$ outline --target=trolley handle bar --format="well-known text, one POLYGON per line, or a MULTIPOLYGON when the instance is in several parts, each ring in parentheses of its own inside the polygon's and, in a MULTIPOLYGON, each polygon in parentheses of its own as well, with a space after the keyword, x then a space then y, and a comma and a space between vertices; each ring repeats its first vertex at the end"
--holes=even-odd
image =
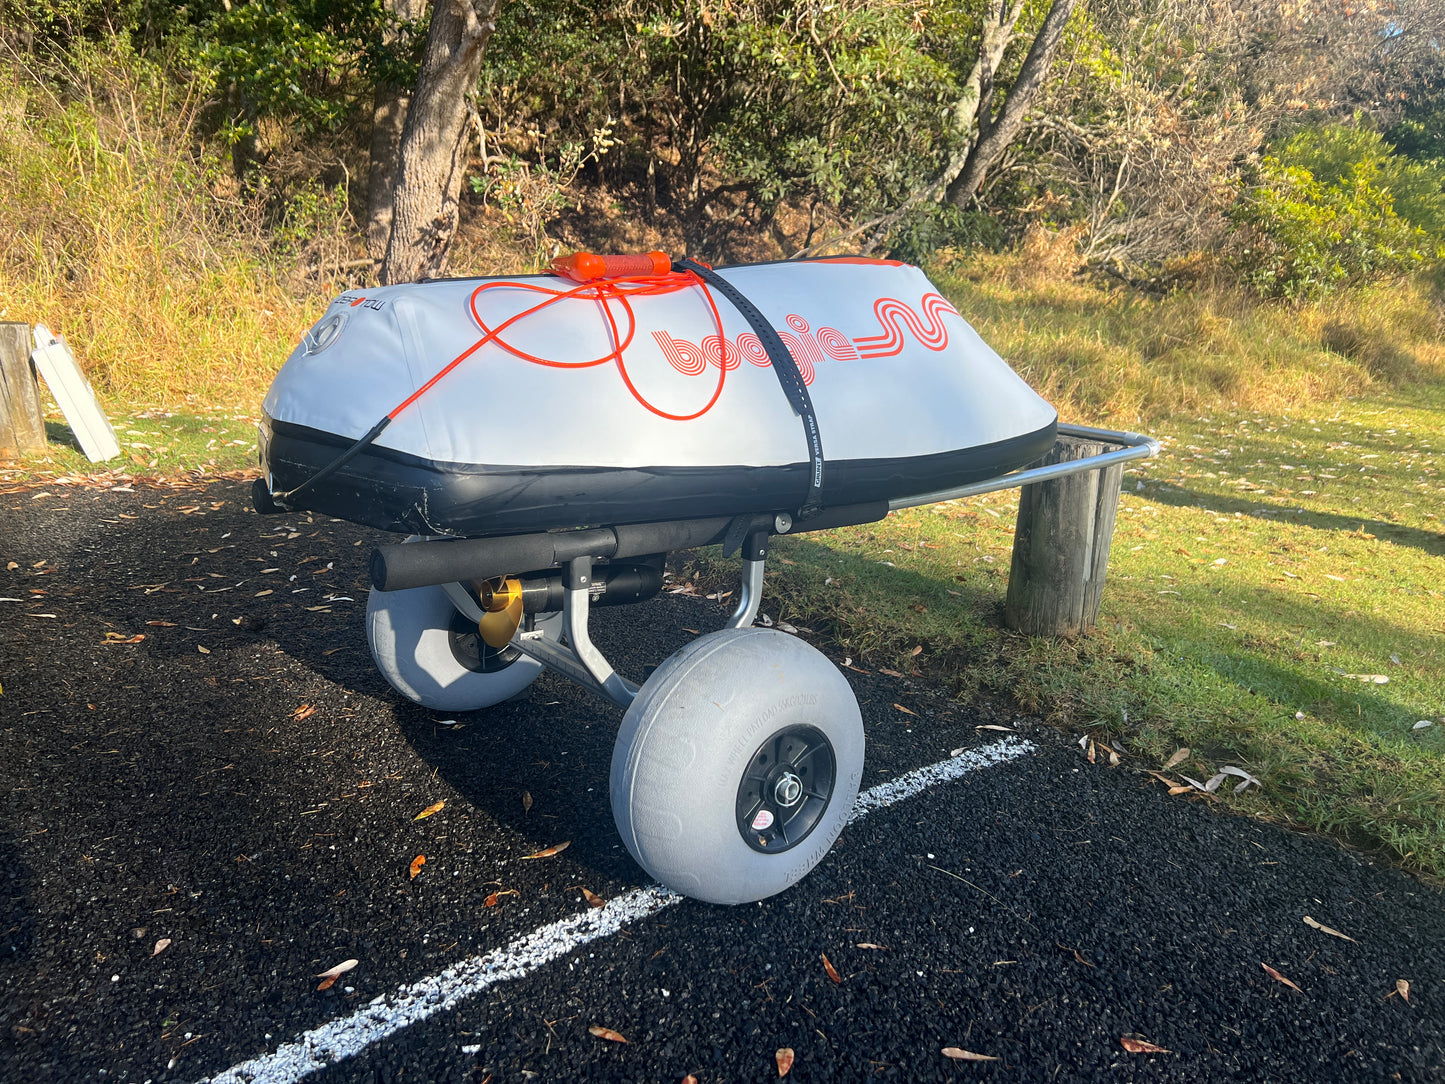
POLYGON ((1132 432, 1110 430, 1070 423, 1060 423, 1056 429, 1059 434, 1124 445, 1113 450, 1077 460, 1024 470, 951 489, 891 500, 888 505, 890 511, 932 504, 1004 490, 1086 471, 1097 470, 1128 461, 1153 457, 1161 448, 1158 438, 1132 432))

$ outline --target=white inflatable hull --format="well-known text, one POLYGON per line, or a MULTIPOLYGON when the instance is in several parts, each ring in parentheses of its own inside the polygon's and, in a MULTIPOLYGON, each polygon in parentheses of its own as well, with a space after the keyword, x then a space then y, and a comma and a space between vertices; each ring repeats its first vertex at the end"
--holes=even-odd
MULTIPOLYGON (((338 297, 278 374, 263 404, 262 461, 269 489, 280 494, 308 481, 391 413, 395 418, 363 453, 297 494, 294 505, 398 532, 482 536, 569 527, 798 510, 815 475, 807 437, 748 321, 718 294, 694 286, 618 304, 570 297, 506 324, 568 281, 537 275, 518 279, 446 280, 351 292, 338 297), (465 358, 407 407, 396 410, 452 362, 465 358), (485 335, 501 326, 505 346, 485 335), (614 335, 627 346, 612 358, 614 335)), ((1003 474, 1041 456, 1053 442, 1057 413, 997 356, 917 268, 890 261, 834 259, 737 266, 717 271, 771 321, 799 367, 814 405, 824 456, 820 495, 824 507, 915 496, 1003 474)))

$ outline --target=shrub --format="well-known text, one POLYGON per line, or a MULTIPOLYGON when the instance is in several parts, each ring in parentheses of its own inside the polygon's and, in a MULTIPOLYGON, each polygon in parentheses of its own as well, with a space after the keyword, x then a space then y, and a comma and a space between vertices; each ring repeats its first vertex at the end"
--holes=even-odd
POLYGON ((1339 125, 1300 131, 1259 164, 1255 181, 1236 204, 1233 214, 1241 242, 1237 256, 1242 279, 1260 294, 1297 300, 1320 296, 1341 285, 1362 283, 1426 269, 1445 256, 1445 176, 1437 169, 1400 157, 1378 133, 1339 125))

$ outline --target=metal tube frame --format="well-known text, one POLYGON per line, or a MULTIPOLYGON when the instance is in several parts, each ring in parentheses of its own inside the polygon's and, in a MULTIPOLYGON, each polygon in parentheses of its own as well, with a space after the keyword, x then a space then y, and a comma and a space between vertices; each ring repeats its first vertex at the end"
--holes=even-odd
POLYGON ((1152 457, 1159 452, 1161 445, 1157 438, 1126 431, 1117 431, 1062 422, 1057 428, 1058 434, 1124 445, 1124 447, 1083 459, 1024 470, 952 489, 889 501, 889 510, 893 511, 1004 490, 1086 471, 1103 469, 1124 462, 1152 457))
POLYGON ((592 558, 582 557, 568 561, 564 567, 566 589, 563 604, 564 628, 568 645, 555 644, 547 640, 540 631, 515 634, 511 643, 521 652, 624 708, 630 706, 641 687, 617 674, 598 648, 591 642, 588 626, 592 572, 592 558))
MULTIPOLYGON (((586 556, 563 561, 565 589, 563 608, 566 645, 548 641, 540 631, 519 629, 511 642, 521 652, 625 709, 631 705, 641 687, 617 674, 591 639, 588 629, 593 558, 586 556)), ((1161 450, 1159 439, 1141 434, 1066 423, 1058 425, 1059 434, 1123 445, 1116 449, 1078 460, 1018 471, 956 488, 890 501, 889 512, 1003 490, 1154 456, 1161 450)), ((734 629, 749 627, 756 618, 762 597, 768 531, 750 533, 744 548, 739 603, 723 627, 734 629)), ((461 585, 443 585, 455 605, 468 617, 480 609, 461 585)), ((779 515, 772 529, 777 533, 790 533, 791 521, 779 515)))

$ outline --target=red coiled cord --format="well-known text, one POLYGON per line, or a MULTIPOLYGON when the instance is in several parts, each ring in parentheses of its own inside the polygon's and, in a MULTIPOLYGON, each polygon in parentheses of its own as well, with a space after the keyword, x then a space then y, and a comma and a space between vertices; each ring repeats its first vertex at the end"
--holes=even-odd
POLYGON ((481 347, 491 342, 518 358, 536 364, 558 368, 586 368, 615 361, 625 386, 640 405, 659 417, 676 421, 690 421, 707 413, 719 399, 726 381, 726 366, 719 366, 719 378, 711 396, 702 408, 691 414, 673 414, 648 401, 636 386, 626 368, 624 354, 636 334, 637 320, 629 298, 637 296, 656 296, 699 286, 702 290, 721 336, 722 320, 710 290, 698 276, 690 272, 669 272, 592 280, 563 290, 536 283, 493 281, 481 283, 470 295, 468 306, 473 319, 483 334, 479 339, 441 369, 386 416, 393 420, 481 347), (592 301, 601 305, 614 348, 601 356, 579 361, 570 361, 535 356, 505 341, 500 334, 514 324, 564 300, 592 301), (478 299, 485 290, 516 289, 547 295, 545 300, 509 318, 495 328, 488 328, 478 309, 478 299), (627 317, 626 337, 621 334, 612 304, 620 304, 627 317))

